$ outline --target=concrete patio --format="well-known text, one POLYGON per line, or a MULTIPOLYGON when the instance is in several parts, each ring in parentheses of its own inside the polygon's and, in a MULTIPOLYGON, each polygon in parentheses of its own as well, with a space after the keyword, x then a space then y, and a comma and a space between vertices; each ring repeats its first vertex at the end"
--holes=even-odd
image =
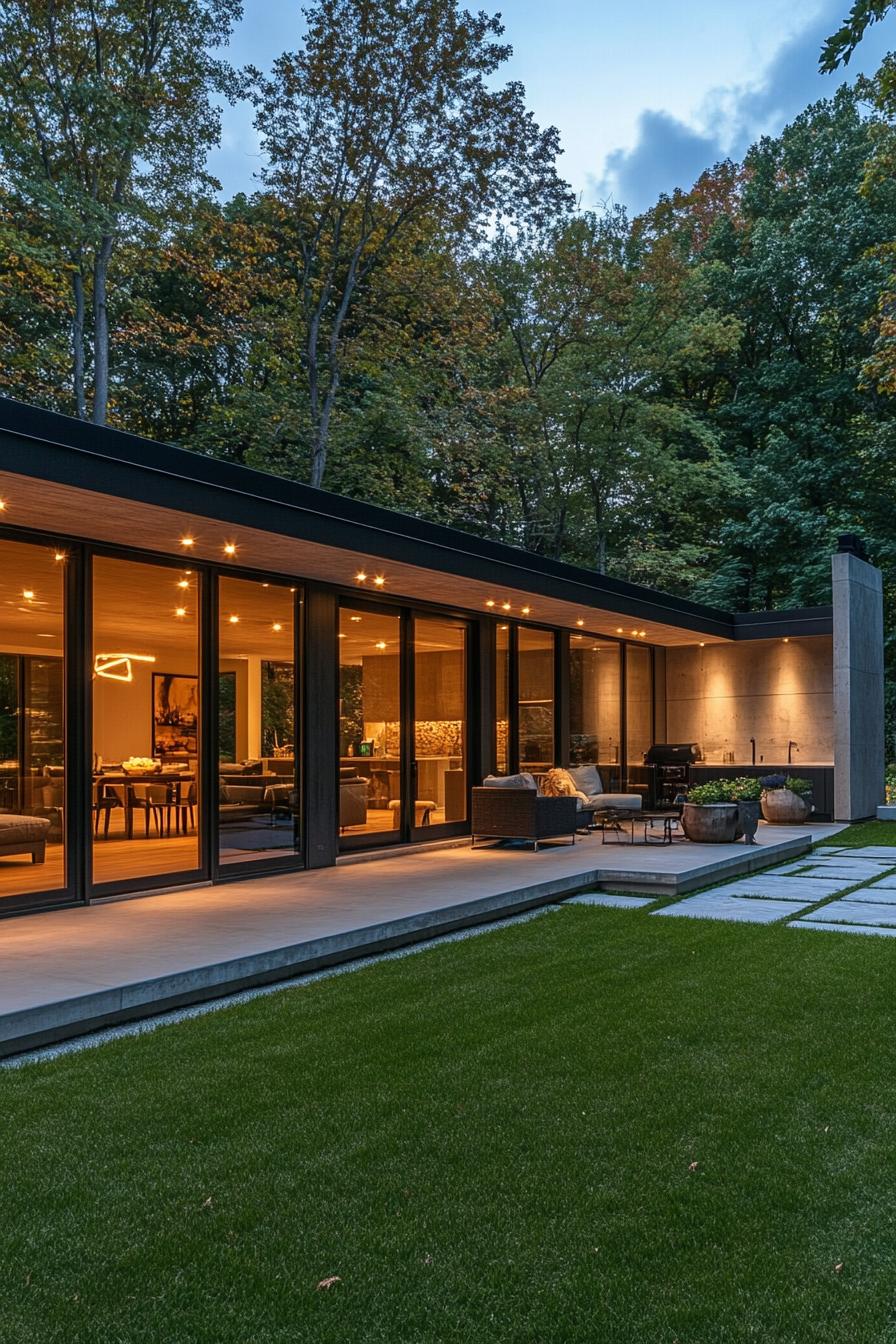
POLYGON ((580 839, 576 846, 546 846, 537 853, 522 848, 443 846, 303 873, 240 881, 9 919, 0 924, 0 1054, 9 1054, 96 1028, 302 973, 598 888, 649 893, 655 898, 674 896, 796 857, 843 828, 836 824, 789 827, 761 826, 755 848, 740 844, 708 846, 676 841, 672 846, 603 844, 598 833, 580 839))

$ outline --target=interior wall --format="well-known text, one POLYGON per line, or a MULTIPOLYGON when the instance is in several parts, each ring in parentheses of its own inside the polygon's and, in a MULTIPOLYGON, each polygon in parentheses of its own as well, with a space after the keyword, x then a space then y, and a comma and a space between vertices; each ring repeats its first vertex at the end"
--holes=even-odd
POLYGON ((166 649, 154 643, 148 648, 140 644, 139 651, 151 654, 157 660, 152 664, 132 662, 132 682, 125 682, 103 677, 93 677, 93 751, 101 756, 104 761, 118 763, 133 756, 149 757, 152 753, 152 674, 174 673, 186 676, 196 675, 195 653, 182 647, 166 649))
POLYGON ((756 764, 786 765, 788 740, 796 743, 791 764, 833 764, 833 656, 831 636, 749 641, 740 643, 666 648, 666 732, 668 741, 700 743, 706 763, 751 763, 751 737, 756 739, 756 764))

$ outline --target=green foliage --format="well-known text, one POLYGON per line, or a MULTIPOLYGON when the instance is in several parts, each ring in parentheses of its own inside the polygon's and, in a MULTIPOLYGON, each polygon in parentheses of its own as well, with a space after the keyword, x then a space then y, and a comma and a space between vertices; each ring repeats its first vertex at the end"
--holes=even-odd
POLYGON ((848 63, 854 51, 861 41, 869 26, 883 19, 894 7, 893 0, 855 0, 846 19, 839 29, 824 44, 820 59, 820 68, 822 72, 831 73, 839 67, 848 63))
POLYGON ((731 789, 732 781, 725 779, 706 781, 689 789, 687 801, 698 805, 708 805, 732 802, 731 789))
POLYGON ((784 787, 801 797, 807 797, 812 794, 813 787, 812 782, 804 778, 788 776, 784 787))

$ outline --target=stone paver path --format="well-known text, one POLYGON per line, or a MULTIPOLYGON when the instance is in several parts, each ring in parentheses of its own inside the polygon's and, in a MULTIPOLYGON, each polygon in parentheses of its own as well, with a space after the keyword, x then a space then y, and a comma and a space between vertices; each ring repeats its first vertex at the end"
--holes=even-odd
MULTIPOLYGON (((737 879, 681 899, 650 912, 656 916, 704 918, 738 922, 771 923, 786 920, 788 927, 896 936, 896 847, 867 846, 860 848, 826 848, 785 864, 737 879)), ((572 898, 573 903, 635 909, 654 904, 654 898, 607 893, 588 893, 572 898)))

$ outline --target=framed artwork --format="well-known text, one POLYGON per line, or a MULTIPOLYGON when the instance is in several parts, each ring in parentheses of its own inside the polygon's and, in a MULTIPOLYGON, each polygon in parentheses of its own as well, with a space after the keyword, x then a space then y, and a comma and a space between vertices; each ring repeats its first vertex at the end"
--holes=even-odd
POLYGON ((199 721, 198 676, 153 673, 152 754, 154 758, 177 757, 194 757, 198 755, 198 725, 199 721))

